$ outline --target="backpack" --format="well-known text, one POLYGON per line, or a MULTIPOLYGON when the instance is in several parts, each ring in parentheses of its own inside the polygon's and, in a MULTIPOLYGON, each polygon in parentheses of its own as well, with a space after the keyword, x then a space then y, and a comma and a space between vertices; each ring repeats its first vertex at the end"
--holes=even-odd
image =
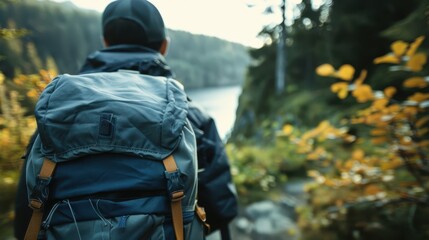
POLYGON ((24 239, 204 239, 206 228, 204 212, 196 206, 197 184, 197 163, 195 135, 187 118, 188 102, 182 86, 176 81, 170 78, 149 76, 130 71, 120 71, 112 73, 94 73, 78 75, 60 75, 53 80, 42 93, 36 105, 37 134, 28 155, 26 170, 26 182, 30 206, 34 211, 24 239))

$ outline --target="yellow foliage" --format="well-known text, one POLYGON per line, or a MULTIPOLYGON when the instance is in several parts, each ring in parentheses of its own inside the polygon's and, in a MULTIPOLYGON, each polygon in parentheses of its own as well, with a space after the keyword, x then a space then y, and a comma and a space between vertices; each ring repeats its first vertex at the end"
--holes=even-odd
POLYGON ((413 56, 418 48, 424 40, 426 38, 423 36, 421 36, 417 38, 410 46, 406 54, 406 55, 410 57, 413 56))
POLYGON ((383 190, 377 185, 375 184, 371 184, 367 186, 366 186, 364 190, 365 195, 375 195, 383 190))
POLYGON ((363 83, 367 76, 367 70, 362 70, 359 77, 355 80, 355 84, 359 85, 363 83))
POLYGON ((373 63, 378 64, 385 63, 398 64, 401 62, 401 58, 406 54, 409 58, 406 65, 410 70, 415 71, 421 71, 422 67, 426 62, 426 54, 415 54, 418 48, 424 40, 424 36, 419 36, 413 43, 409 44, 403 41, 395 41, 391 46, 392 53, 387 54, 383 56, 375 58, 373 63))
POLYGON ((350 81, 352 79, 355 72, 355 71, 354 67, 348 64, 345 64, 344 66, 343 64, 335 74, 335 76, 341 79, 346 81, 350 81))
POLYGON ((371 135, 378 136, 382 135, 386 135, 387 134, 387 130, 383 128, 376 128, 371 130, 371 135))
POLYGON ((389 101, 385 98, 380 98, 382 99, 376 99, 372 104, 371 109, 375 110, 375 111, 384 109, 387 105, 389 101))
POLYGON ((358 161, 362 161, 363 160, 365 156, 365 152, 361 149, 356 149, 358 150, 353 151, 352 156, 353 159, 358 161))
POLYGON ((348 84, 344 82, 339 82, 331 85, 331 91, 337 94, 340 99, 345 99, 347 97, 348 93, 348 84))
POLYGON ((429 123, 429 116, 425 116, 417 120, 415 124, 416 126, 416 127, 420 128, 424 126, 428 121, 429 123))
POLYGON ((423 69, 423 65, 425 65, 427 60, 427 58, 425 54, 423 53, 418 53, 414 55, 410 57, 410 58, 406 64, 407 67, 411 70, 415 72, 421 71, 423 69))
POLYGON ((282 129, 283 133, 287 136, 290 136, 292 134, 293 130, 294 129, 292 125, 288 124, 282 127, 284 128, 282 129))
POLYGON ((418 92, 414 94, 408 98, 408 100, 420 103, 421 102, 429 99, 429 93, 422 93, 418 92))
POLYGON ((391 113, 395 114, 399 112, 400 110, 401 112, 401 106, 397 104, 392 104, 394 105, 391 105, 386 109, 385 110, 386 113, 391 113))
POLYGON ((352 94, 356 99, 357 101, 361 103, 366 102, 373 99, 374 97, 374 95, 372 89, 369 85, 365 84, 360 85, 356 86, 355 90, 353 90, 352 94))
POLYGON ((384 89, 384 95, 385 97, 390 99, 390 98, 394 97, 393 96, 397 91, 397 89, 395 87, 391 86, 390 86, 384 89))
POLYGON ((418 112, 418 108, 414 106, 407 106, 403 108, 403 113, 407 115, 408 116, 413 116, 417 114, 418 112))
POLYGON ((316 148, 313 152, 307 154, 307 159, 310 160, 317 160, 321 159, 326 152, 324 148, 320 147, 316 148))
POLYGON ((3 73, 1 71, 0 73, 0 85, 3 84, 3 83, 5 79, 5 77, 3 73))
POLYGON ((327 77, 328 76, 332 76, 335 72, 335 70, 333 66, 329 64, 323 64, 316 68, 316 73, 321 76, 327 77))
POLYGON ((408 43, 407 43, 403 41, 395 41, 395 42, 391 44, 391 49, 396 56, 400 57, 405 54, 406 51, 408 47, 408 43))
POLYGON ((377 138, 372 138, 371 141, 373 144, 383 144, 387 142, 388 142, 388 138, 384 137, 375 137, 377 138))
POLYGON ((428 84, 423 77, 411 77, 413 78, 408 78, 408 79, 404 81, 403 86, 409 88, 415 88, 413 87, 420 88, 424 88, 428 86, 428 84))
POLYGON ((398 64, 400 63, 400 59, 396 56, 392 54, 388 54, 383 56, 375 58, 374 61, 375 64, 387 63, 398 64))
POLYGON ((353 168, 353 167, 355 164, 356 163, 352 160, 347 160, 344 164, 344 166, 343 166, 346 171, 348 171, 353 168))
POLYGON ((395 169, 403 165, 403 161, 400 158, 396 157, 392 159, 391 159, 388 161, 382 163, 380 167, 383 171, 392 170, 390 169, 395 169))

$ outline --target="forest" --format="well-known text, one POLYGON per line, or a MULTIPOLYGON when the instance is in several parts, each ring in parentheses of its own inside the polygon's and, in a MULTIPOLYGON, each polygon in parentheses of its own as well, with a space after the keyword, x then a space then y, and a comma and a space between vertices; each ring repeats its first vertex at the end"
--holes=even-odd
POLYGON ((428 133, 429 68, 427 61, 429 50, 429 2, 425 0, 400 1, 392 0, 369 1, 338 0, 328 1, 316 8, 310 0, 302 0, 296 7, 300 13, 286 29, 284 90, 279 93, 276 88, 276 58, 280 33, 279 25, 266 26, 259 34, 267 40, 263 48, 250 50, 251 59, 260 63, 249 67, 240 97, 234 129, 228 142, 229 155, 235 168, 235 179, 242 201, 246 204, 270 199, 280 201, 285 184, 298 178, 310 182, 301 190, 307 199, 293 210, 297 216, 296 227, 284 231, 282 239, 334 240, 351 239, 415 239, 421 240, 429 238, 427 215, 429 208, 427 160, 429 156, 428 133))
MULTIPOLYGON (((55 70, 59 73, 65 73, 74 74, 78 73, 87 55, 92 52, 102 48, 100 12, 79 9, 70 2, 58 3, 46 0, 42 1, 33 0, 9 1, 0 1, 0 28, 7 28, 21 30, 22 37, 13 39, 0 40, 0 69, 6 76, 11 78, 20 74, 34 74, 40 69, 48 69, 55 70)), ((249 57, 245 46, 235 43, 229 42, 213 37, 192 34, 182 31, 168 30, 168 35, 171 40, 171 44, 167 57, 167 61, 175 71, 176 77, 188 88, 195 88, 211 86, 238 85, 242 83, 245 70, 249 62, 249 57)))
MULTIPOLYGON (((429 63, 429 0, 326 0, 316 7, 311 0, 301 0, 295 7, 298 14, 291 24, 285 26, 285 88, 281 91, 276 90, 276 59, 280 37, 278 24, 267 25, 259 34, 266 42, 261 48, 251 49, 214 38, 194 35, 178 31, 169 31, 174 41, 168 60, 177 70, 178 78, 191 88, 223 84, 241 84, 243 89, 239 99, 236 121, 226 146, 241 207, 267 200, 283 205, 281 194, 285 185, 297 179, 307 181, 302 190, 305 200, 292 209, 296 228, 285 228, 280 236, 272 239, 339 240, 405 239, 420 240, 429 239, 429 184, 429 63), (196 63, 203 65, 204 72, 194 72, 196 63), (242 81, 230 82, 231 76, 241 76, 242 81)), ((77 72, 85 55, 100 47, 97 24, 79 29, 80 24, 73 25, 77 18, 97 21, 96 13, 43 1, 17 1, 1 0, 0 5, 0 101, 1 105, 0 128, 0 147, 7 150, 0 152, 0 185, 7 194, 0 195, 0 238, 11 236, 11 223, 14 218, 13 199, 21 166, 19 160, 35 127, 34 117, 28 114, 28 110, 56 72, 77 72), (76 31, 74 39, 62 37, 66 31, 76 31), (40 31, 49 38, 31 34, 40 31), (33 21, 22 16, 34 15, 33 21), (70 46, 82 45, 79 51, 70 46)), ((249 229, 249 235, 259 239, 271 239, 266 236, 257 235, 249 229)), ((267 9, 281 7, 266 5, 267 9)), ((269 4, 260 0, 258 4, 269 4)))

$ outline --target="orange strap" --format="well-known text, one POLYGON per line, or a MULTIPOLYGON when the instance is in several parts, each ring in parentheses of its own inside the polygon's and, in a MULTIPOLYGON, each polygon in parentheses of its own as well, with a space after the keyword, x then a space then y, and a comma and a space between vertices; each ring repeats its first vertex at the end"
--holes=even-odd
POLYGON ((210 226, 207 222, 206 213, 204 208, 197 205, 196 207, 196 211, 197 215, 198 216, 200 220, 203 224, 205 228, 205 232, 206 234, 210 233, 210 226))
MULTIPOLYGON (((33 213, 28 227, 25 236, 24 240, 36 240, 39 232, 42 221, 43 215, 43 203, 36 199, 31 199, 29 206, 33 209, 33 213)), ((184 196, 184 191, 177 191, 179 192, 173 193, 171 205, 172 216, 174 229, 177 240, 184 240, 183 227, 183 216, 182 211, 181 200, 184 196)), ((56 163, 48 159, 45 159, 42 166, 39 176, 40 178, 45 179, 50 178, 52 175, 56 165, 56 163)), ((162 161, 167 172, 173 172, 177 171, 177 166, 175 162, 174 157, 171 155, 162 161)))
MULTIPOLYGON (((173 223, 176 239, 177 240, 184 240, 183 219, 182 208, 181 204, 181 200, 184 196, 184 192, 183 191, 179 191, 174 193, 173 194, 171 202, 171 207, 173 223)), ((173 156, 171 155, 162 161, 167 172, 174 172, 178 169, 175 161, 173 156)))
MULTIPOLYGON (((25 235, 24 240, 36 240, 40 229, 43 217, 43 202, 42 202, 38 199, 30 199, 29 207, 33 209, 32 217, 31 218, 25 235)), ((41 169, 39 174, 39 178, 44 179, 49 179, 52 175, 56 165, 56 163, 50 160, 45 158, 41 169)))

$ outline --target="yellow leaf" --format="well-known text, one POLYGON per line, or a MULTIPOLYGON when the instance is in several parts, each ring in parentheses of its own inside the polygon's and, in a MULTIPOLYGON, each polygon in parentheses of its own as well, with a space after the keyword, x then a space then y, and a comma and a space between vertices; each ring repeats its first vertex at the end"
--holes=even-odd
POLYGON ((423 36, 421 36, 417 38, 410 46, 409 50, 408 50, 406 55, 410 57, 413 56, 418 48, 424 40, 426 38, 423 36))
POLYGON ((400 111, 401 110, 401 106, 397 104, 392 104, 394 105, 389 106, 387 110, 386 108, 387 112, 386 110, 385 113, 396 113, 400 111))
POLYGON ((375 110, 380 110, 384 109, 387 105, 389 101, 389 100, 385 98, 380 98, 382 99, 376 99, 372 104, 372 108, 375 110))
POLYGON ((362 70, 359 77, 355 80, 355 84, 357 85, 361 85, 363 83, 367 76, 367 70, 362 70))
POLYGON ((428 84, 423 77, 411 77, 413 78, 408 78, 408 79, 404 81, 403 86, 409 88, 413 88, 415 87, 420 88, 424 88, 429 85, 428 84))
POLYGON ((307 160, 319 160, 320 158, 320 153, 316 151, 314 151, 312 152, 307 154, 307 160))
POLYGON ((374 60, 374 64, 389 63, 395 64, 399 64, 400 63, 400 59, 396 56, 392 54, 388 54, 383 56, 375 58, 374 60))
POLYGON ((27 96, 34 99, 38 97, 38 93, 35 89, 31 89, 31 90, 27 92, 27 96))
POLYGON ((385 137, 375 137, 377 138, 372 138, 371 141, 373 144, 380 144, 385 143, 389 140, 385 137))
POLYGON ((406 65, 409 69, 415 72, 421 71, 423 67, 424 64, 426 64, 427 58, 425 54, 423 53, 418 53, 414 55, 410 57, 410 58, 406 65))
POLYGON ((379 129, 372 129, 371 131, 371 135, 379 136, 382 135, 386 135, 387 133, 388 132, 384 129, 377 128, 379 129))
POLYGON ((372 184, 365 187, 364 191, 366 195, 375 195, 380 192, 382 191, 376 184, 372 184))
POLYGON ((285 135, 290 136, 292 134, 293 130, 293 126, 289 124, 285 125, 284 125, 282 130, 285 135))
POLYGON ((5 77, 3 73, 1 71, 0 73, 0 85, 3 84, 3 83, 5 79, 5 77))
POLYGON ((371 114, 373 115, 368 115, 366 118, 366 124, 374 124, 382 121, 382 119, 381 119, 383 115, 381 114, 371 114))
POLYGON ((334 75, 343 80, 350 81, 352 79, 355 72, 355 71, 354 67, 348 64, 344 64, 346 65, 342 65, 339 69, 334 75))
POLYGON ((421 118, 415 123, 416 127, 420 128, 424 126, 429 120, 429 116, 425 116, 421 118))
POLYGON ((335 70, 333 66, 329 64, 323 64, 316 68, 316 73, 321 76, 330 76, 334 74, 335 70))
POLYGON ((364 85, 357 86, 355 90, 352 93, 352 94, 356 99, 359 103, 361 103, 366 102, 370 100, 374 97, 372 89, 369 85, 363 84, 364 85))
POLYGON ((403 163, 401 159, 399 158, 394 158, 387 162, 382 163, 380 167, 381 167, 382 170, 387 171, 385 170, 395 169, 403 165, 403 163))
POLYGON ((347 97, 348 93, 348 83, 343 82, 339 82, 331 85, 331 91, 337 94, 340 99, 345 99, 347 97))
POLYGON ((384 93, 385 97, 389 98, 389 99, 393 97, 393 96, 396 92, 397 91, 395 87, 389 86, 391 87, 388 87, 384 89, 384 93))
POLYGON ((418 112, 418 108, 413 106, 408 106, 403 109, 403 113, 404 113, 409 116, 413 116, 417 114, 418 112))
POLYGON ((399 57, 403 55, 407 49, 408 47, 408 43, 401 41, 395 41, 395 42, 391 44, 391 48, 394 54, 399 57))
POLYGON ((344 163, 344 168, 348 171, 349 170, 354 166, 355 162, 351 160, 349 160, 344 163))
POLYGON ((429 99, 429 94, 427 93, 423 93, 417 92, 419 93, 416 93, 408 98, 408 100, 412 101, 419 102, 419 103, 425 100, 429 99))
POLYGON ((363 159, 365 155, 364 151, 360 149, 355 150, 352 154, 352 158, 355 160, 359 161, 363 160, 363 159))

